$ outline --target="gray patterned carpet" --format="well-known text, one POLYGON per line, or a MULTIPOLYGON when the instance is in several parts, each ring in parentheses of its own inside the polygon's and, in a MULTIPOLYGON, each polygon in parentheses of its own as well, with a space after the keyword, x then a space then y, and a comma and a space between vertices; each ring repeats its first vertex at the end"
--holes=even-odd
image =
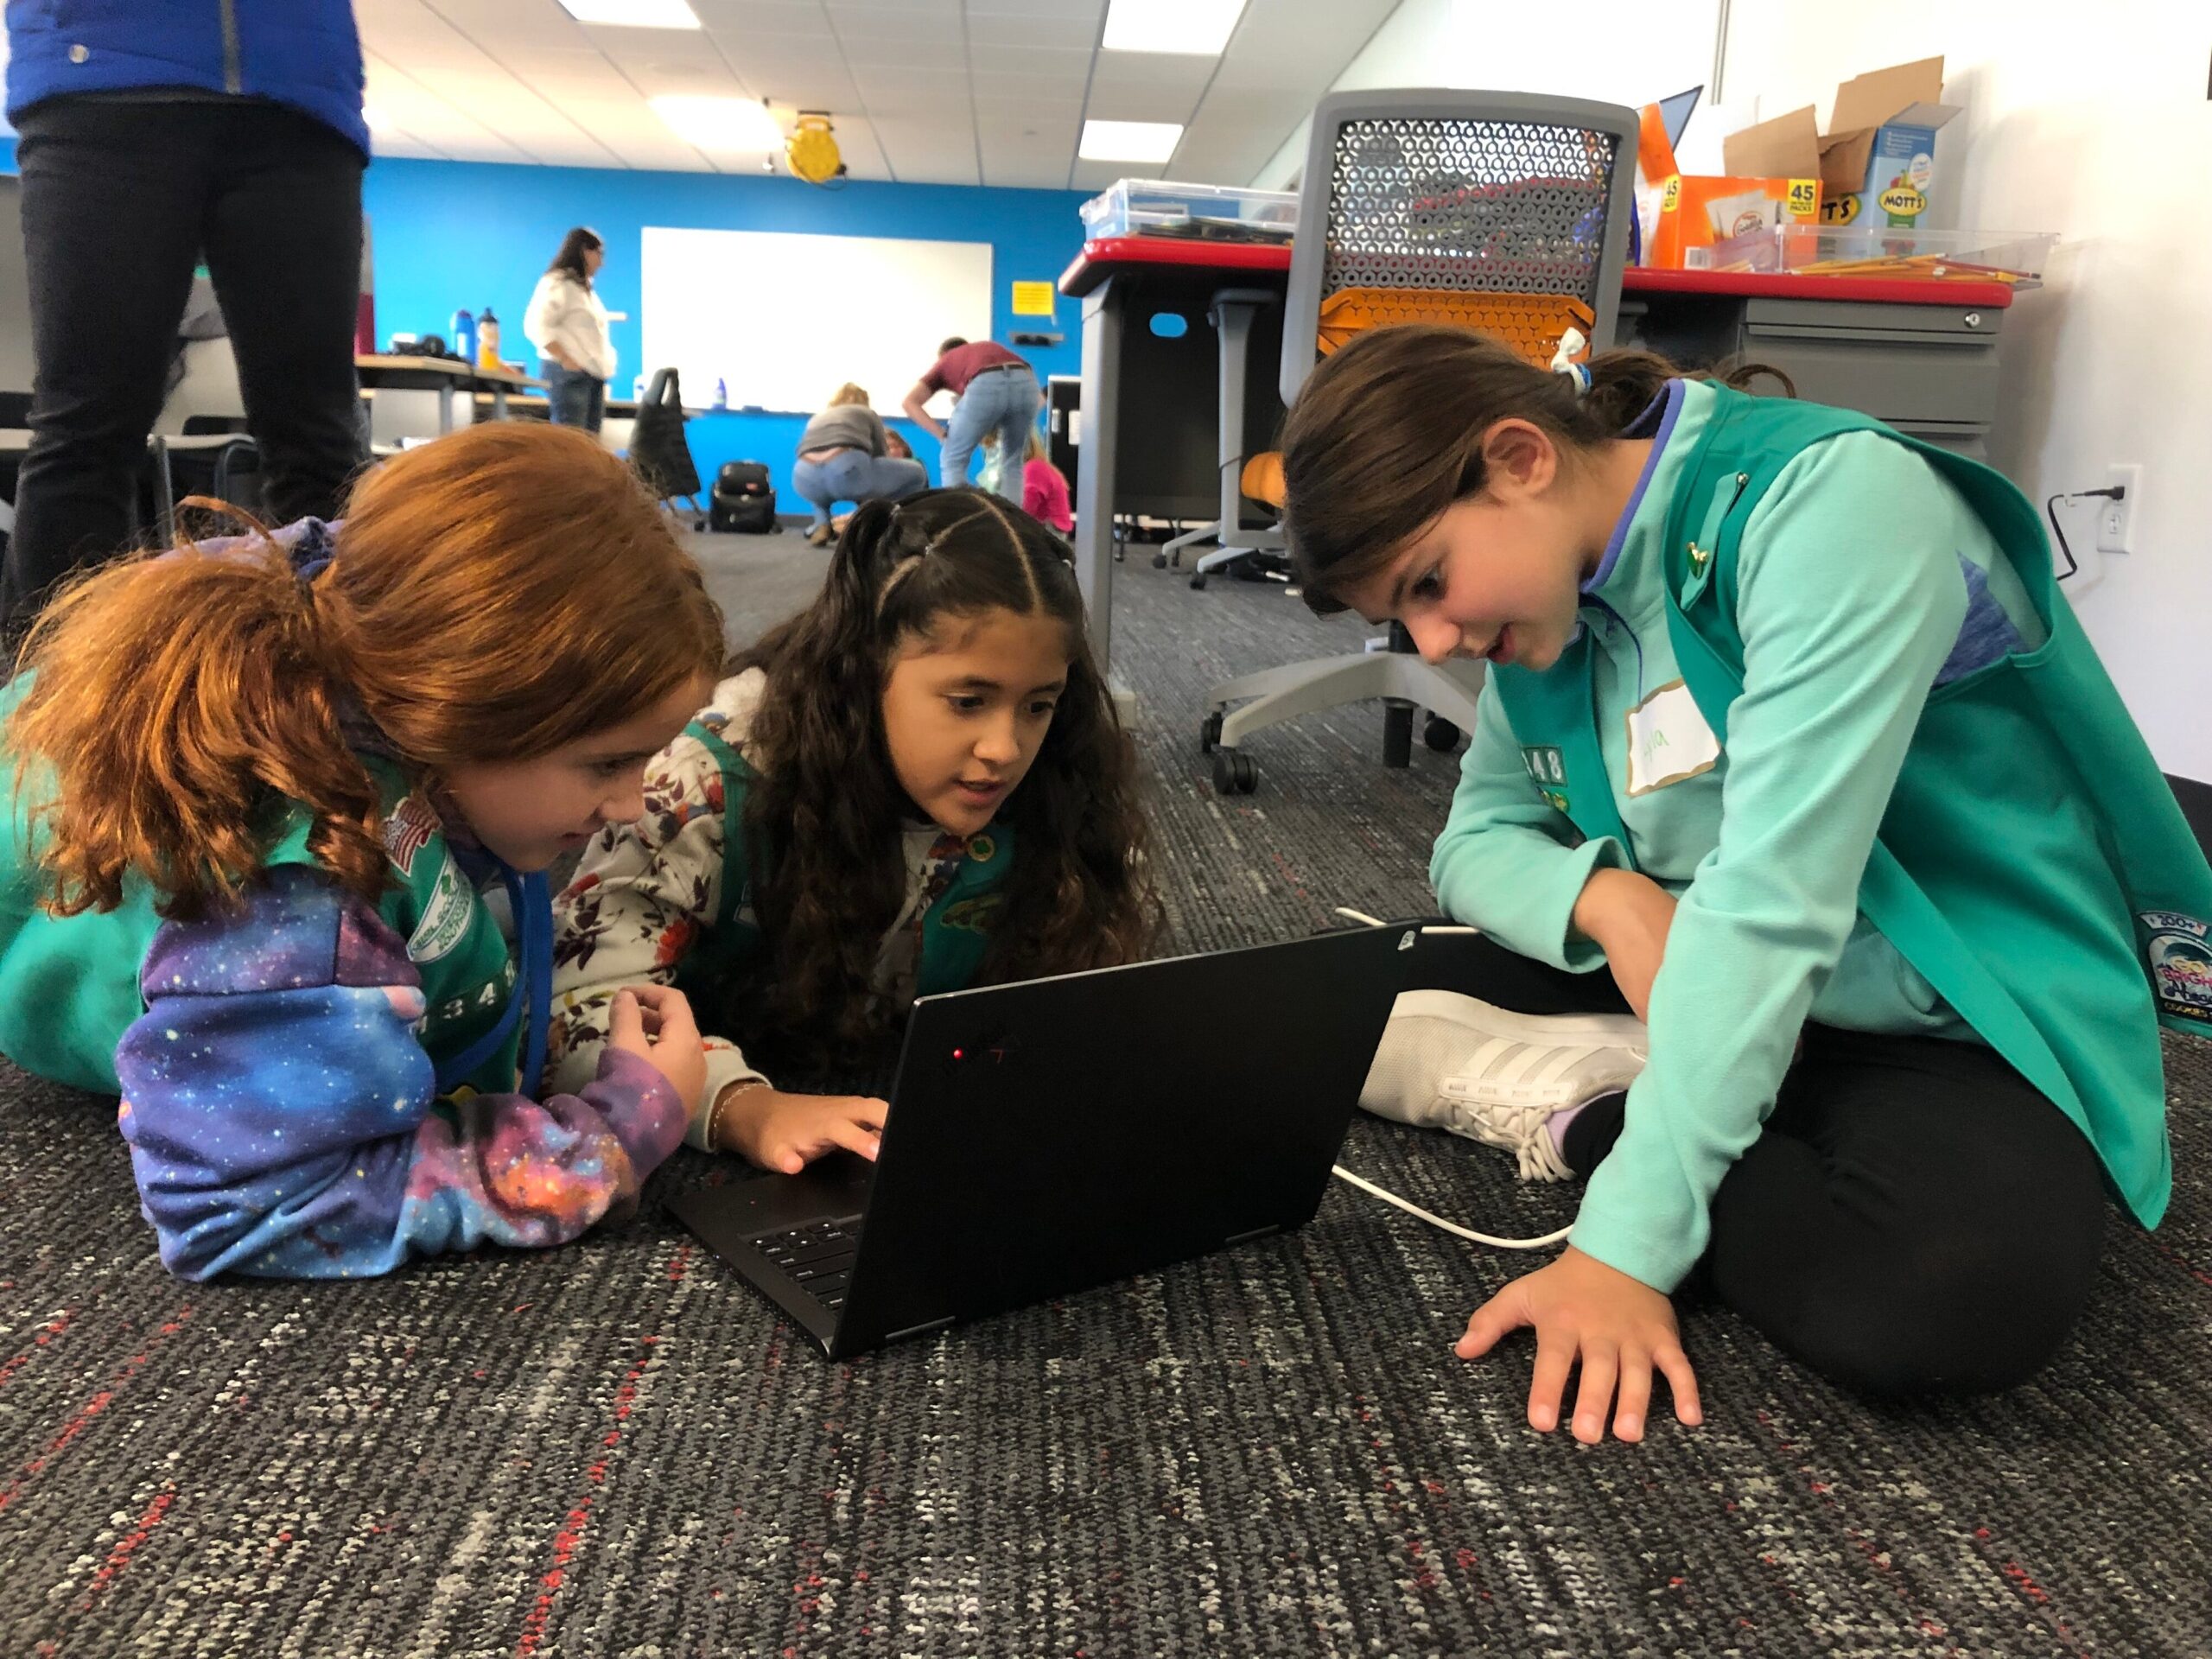
MULTIPOLYGON (((2169 1049, 2179 1179, 2171 1219, 2155 1236, 2114 1224, 2100 1295, 2074 1343, 2044 1378, 2003 1399, 1874 1409, 1802 1373, 1725 1313, 1685 1315, 1709 1421, 1693 1433, 1661 1416, 1647 1445, 1586 1448, 1523 1426, 1527 1349, 1471 1369, 1447 1352, 1465 1313, 1517 1267, 1340 1187, 1306 1230, 842 1366, 822 1363, 659 1211, 667 1192, 731 1172, 686 1152, 658 1180, 639 1220, 569 1250, 435 1263, 368 1285, 186 1287, 158 1269, 105 1103, 0 1072, 0 1651, 41 1655, 1232 1656, 2202 1655, 2212 1651, 2212 1048, 2169 1049)), ((1355 709, 1255 739, 1262 792, 1217 801, 1191 739, 1199 689, 1217 677, 1348 643, 1357 627, 1316 625, 1278 590, 1219 581, 1203 595, 1134 560, 1121 582, 1119 633, 1156 791, 1177 944, 1221 946, 1298 934, 1343 902, 1385 915, 1422 909, 1425 850, 1447 803, 1452 763, 1420 751, 1404 774, 1376 765, 1376 713, 1355 709)), ((1518 1186, 1505 1162, 1463 1144, 1363 1121, 1345 1160, 1433 1209, 1523 1231, 1563 1221, 1569 1194, 1518 1186)), ((790 537, 704 543, 745 632, 804 599, 822 558, 790 537)))

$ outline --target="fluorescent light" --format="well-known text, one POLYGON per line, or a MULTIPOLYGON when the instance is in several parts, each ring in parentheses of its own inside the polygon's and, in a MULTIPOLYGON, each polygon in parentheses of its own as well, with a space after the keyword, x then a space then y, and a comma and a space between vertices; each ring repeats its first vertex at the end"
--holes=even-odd
POLYGON ((652 110, 674 133, 702 150, 759 155, 779 149, 785 141, 781 128, 762 103, 753 100, 699 95, 661 95, 649 99, 652 110))
POLYGON ((1164 163, 1171 158, 1185 129, 1180 124, 1133 122, 1091 119, 1085 122, 1078 149, 1079 158, 1098 161, 1164 163))
POLYGON ((560 0, 563 7, 578 22, 612 26, 698 29, 703 27, 686 0, 560 0))
POLYGON ((1243 11, 1246 0, 1110 0, 1102 44, 1105 50, 1213 56, 1222 53, 1243 11))

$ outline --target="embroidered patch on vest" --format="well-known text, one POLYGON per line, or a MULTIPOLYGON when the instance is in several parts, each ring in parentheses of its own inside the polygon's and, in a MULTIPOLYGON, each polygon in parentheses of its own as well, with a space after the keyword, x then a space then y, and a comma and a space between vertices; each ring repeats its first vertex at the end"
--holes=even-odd
POLYGON ((1546 803, 1562 814, 1569 813, 1569 798, 1565 789, 1566 772, 1562 751, 1554 746, 1524 746, 1522 749, 1524 765, 1546 803))
POLYGON ((416 797, 410 795, 383 822, 382 838, 388 856, 403 878, 410 876, 414 860, 441 828, 435 812, 416 797))
POLYGON ((2145 956, 2162 1014, 2200 1020, 2212 1020, 2212 929, 2202 919, 2177 912, 2145 912, 2138 918, 2146 931, 2145 956))
POLYGON ((418 925, 408 941, 407 952, 411 961, 420 963, 435 962, 453 951, 465 935, 473 913, 472 895, 449 853, 441 868, 418 925))

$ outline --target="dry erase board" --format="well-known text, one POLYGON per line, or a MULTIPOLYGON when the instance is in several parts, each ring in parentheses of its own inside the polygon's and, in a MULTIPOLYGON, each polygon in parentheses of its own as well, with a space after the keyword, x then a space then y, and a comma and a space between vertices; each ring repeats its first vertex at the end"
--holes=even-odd
POLYGON ((818 411, 842 384, 854 381, 868 391, 879 410, 896 410, 902 397, 934 362, 939 340, 953 334, 976 340, 990 337, 993 286, 992 246, 981 243, 646 226, 642 232, 641 325, 645 373, 671 365, 681 371, 686 403, 707 404, 717 378, 726 382, 730 406, 802 412, 818 411))

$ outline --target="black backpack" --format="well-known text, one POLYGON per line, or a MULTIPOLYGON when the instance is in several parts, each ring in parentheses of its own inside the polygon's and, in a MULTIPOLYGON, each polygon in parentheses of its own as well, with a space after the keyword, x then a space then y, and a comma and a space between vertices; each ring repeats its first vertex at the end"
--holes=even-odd
POLYGON ((753 534, 765 534, 780 531, 768 467, 755 461, 737 461, 725 463, 719 470, 711 496, 709 522, 713 531, 753 534))
POLYGON ((631 464, 657 499, 666 500, 693 496, 701 485, 683 432, 685 421, 677 373, 673 368, 657 372, 645 399, 638 406, 628 452, 631 464))

